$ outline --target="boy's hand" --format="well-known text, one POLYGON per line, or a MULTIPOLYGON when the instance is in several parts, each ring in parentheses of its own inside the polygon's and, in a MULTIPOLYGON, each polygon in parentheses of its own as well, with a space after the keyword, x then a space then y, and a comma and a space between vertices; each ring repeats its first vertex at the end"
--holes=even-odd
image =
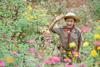
POLYGON ((57 16, 49 26, 49 30, 52 30, 57 21, 58 21, 64 17, 64 15, 62 14, 58 16, 57 16))
POLYGON ((57 21, 63 18, 65 16, 62 14, 58 16, 53 20, 56 21, 57 21))

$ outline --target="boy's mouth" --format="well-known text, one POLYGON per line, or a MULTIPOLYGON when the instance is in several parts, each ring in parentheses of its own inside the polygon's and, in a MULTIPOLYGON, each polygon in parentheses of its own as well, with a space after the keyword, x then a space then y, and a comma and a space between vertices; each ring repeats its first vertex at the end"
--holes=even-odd
POLYGON ((72 24, 67 24, 67 26, 72 26, 72 24))

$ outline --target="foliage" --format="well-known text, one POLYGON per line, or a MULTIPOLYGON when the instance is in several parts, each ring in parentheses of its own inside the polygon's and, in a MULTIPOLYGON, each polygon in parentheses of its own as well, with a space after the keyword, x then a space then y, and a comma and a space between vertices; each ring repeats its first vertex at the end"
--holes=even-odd
MULTIPOLYGON (((57 62, 57 59, 59 59, 59 57, 57 57, 60 53, 60 52, 57 48, 57 47, 59 43, 58 36, 50 33, 48 29, 48 26, 51 21, 54 17, 54 16, 58 15, 62 13, 66 14, 66 9, 65 11, 66 5, 65 0, 63 0, 62 5, 60 2, 62 1, 52 0, 37 0, 36 3, 35 8, 33 8, 33 4, 32 4, 31 0, 28 2, 25 0, 0 0, 0 65, 8 67, 12 67, 16 66, 21 67, 46 67, 50 66, 59 67, 65 67, 65 64, 67 63, 63 63, 58 60, 57 62), (52 61, 53 63, 54 64, 45 64, 45 60, 52 58, 53 57, 52 61), (55 61, 57 63, 54 63, 55 61), (55 56, 56 58, 55 60, 55 56)), ((99 56, 98 54, 99 50, 94 48, 98 46, 95 46, 94 42, 100 40, 100 24, 100 20, 96 20, 98 21, 94 21, 93 26, 89 26, 90 29, 91 27, 91 31, 87 30, 87 32, 83 32, 84 37, 85 41, 85 48, 83 45, 80 51, 82 58, 82 63, 84 63, 88 64, 88 67, 90 67, 92 66, 94 62, 98 61, 99 56), (93 50, 97 50, 92 52, 91 52, 93 50), (90 52, 93 53, 91 55, 90 52), (96 35, 97 34, 99 35, 96 35)), ((99 15, 100 12, 99 5, 100 4, 96 3, 100 1, 95 0, 91 2, 94 4, 94 10, 93 12, 96 19, 99 19, 100 16, 99 15)), ((78 15, 84 16, 81 22, 85 22, 79 24, 80 28, 82 28, 83 24, 88 20, 84 11, 81 11, 78 15)), ((74 45, 74 43, 71 44, 74 45)), ((87 26, 86 28, 88 28, 87 26)))

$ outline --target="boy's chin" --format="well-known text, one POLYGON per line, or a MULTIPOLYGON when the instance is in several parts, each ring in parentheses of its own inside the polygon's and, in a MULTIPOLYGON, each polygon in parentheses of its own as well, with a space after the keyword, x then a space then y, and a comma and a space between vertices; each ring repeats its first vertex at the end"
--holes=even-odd
POLYGON ((72 28, 74 26, 70 25, 67 25, 68 28, 72 28))

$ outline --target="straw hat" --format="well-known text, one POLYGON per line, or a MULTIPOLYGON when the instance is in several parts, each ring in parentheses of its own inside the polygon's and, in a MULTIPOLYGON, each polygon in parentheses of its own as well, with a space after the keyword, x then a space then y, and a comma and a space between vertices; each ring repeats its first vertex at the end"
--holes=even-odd
POLYGON ((76 22, 79 22, 80 20, 78 16, 75 15, 77 14, 71 12, 67 13, 64 17, 65 21, 67 18, 72 18, 76 20, 76 22))

